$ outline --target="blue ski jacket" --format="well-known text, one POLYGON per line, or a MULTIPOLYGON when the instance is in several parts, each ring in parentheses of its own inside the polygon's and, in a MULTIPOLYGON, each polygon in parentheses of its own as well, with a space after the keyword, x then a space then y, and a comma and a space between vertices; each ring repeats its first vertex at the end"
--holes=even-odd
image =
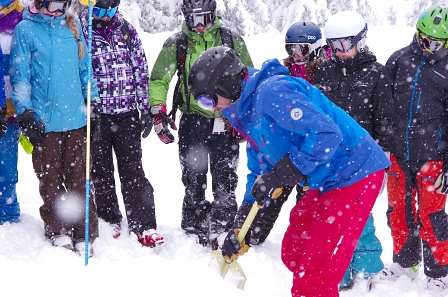
MULTIPOLYGON (((85 48, 85 53, 81 61, 78 56, 78 42, 65 21, 65 14, 59 17, 47 16, 43 14, 32 14, 26 7, 23 12, 23 20, 15 28, 11 45, 11 66, 13 70, 11 76, 11 82, 13 89, 10 95, 19 116, 25 109, 30 108, 34 109, 35 119, 42 122, 45 126, 45 132, 59 132, 73 130, 86 126, 86 114, 85 101, 88 94, 88 53, 79 21, 75 19, 81 39, 85 48)), ((91 100, 98 98, 97 84, 92 80, 91 89, 91 100)))
POLYGON ((288 75, 288 69, 280 64, 277 59, 265 61, 260 71, 249 67, 248 77, 243 84, 243 90, 238 100, 222 110, 222 115, 229 120, 232 125, 244 135, 248 142, 247 150, 249 174, 244 202, 254 203, 254 199, 250 194, 250 190, 258 175, 271 170, 279 159, 289 152, 293 163, 300 172, 308 177, 306 182, 311 189, 318 189, 322 192, 351 185, 372 173, 390 166, 390 162, 381 148, 361 126, 343 110, 333 103, 317 88, 309 84, 306 80, 288 75))

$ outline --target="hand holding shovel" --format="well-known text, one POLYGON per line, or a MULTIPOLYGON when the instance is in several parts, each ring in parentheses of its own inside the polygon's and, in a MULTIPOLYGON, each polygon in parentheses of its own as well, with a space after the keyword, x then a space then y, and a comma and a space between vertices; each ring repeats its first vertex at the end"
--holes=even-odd
MULTIPOLYGON (((212 251, 212 260, 216 258, 216 261, 211 261, 210 265, 218 268, 220 272, 221 277, 232 282, 236 282, 238 287, 243 290, 246 279, 246 277, 243 271, 237 261, 238 255, 234 254, 230 256, 223 257, 222 250, 218 250, 212 251), (228 274, 229 269, 232 273, 228 274)), ((236 238, 229 238, 229 242, 226 244, 232 244, 232 240, 237 240, 241 248, 237 253, 241 255, 248 251, 249 246, 244 241, 246 235, 259 209, 257 202, 255 202, 252 207, 245 220, 240 230, 236 229, 235 232, 236 238)))

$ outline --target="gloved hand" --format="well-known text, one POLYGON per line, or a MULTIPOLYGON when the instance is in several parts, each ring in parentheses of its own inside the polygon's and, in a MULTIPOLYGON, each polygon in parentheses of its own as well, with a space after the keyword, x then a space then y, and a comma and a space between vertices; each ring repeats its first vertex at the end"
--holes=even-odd
POLYGON ((169 132, 168 127, 168 123, 173 130, 177 130, 174 120, 169 117, 166 113, 166 107, 162 104, 152 106, 150 110, 153 116, 154 122, 154 128, 159 138, 162 142, 166 144, 174 142, 174 136, 169 132))
POLYGON ((282 194, 280 189, 284 186, 294 186, 301 181, 305 181, 305 176, 300 173, 292 162, 289 153, 287 153, 275 164, 274 168, 257 179, 251 189, 251 195, 257 202, 260 206, 264 204, 265 198, 277 198, 282 194))
POLYGON ((100 136, 101 122, 101 111, 100 113, 101 108, 101 104, 99 100, 92 100, 90 106, 90 113, 91 133, 93 142, 98 140, 100 136))
POLYGON ((441 173, 438 177, 434 185, 434 187, 438 193, 443 194, 448 194, 448 159, 444 161, 443 168, 441 173))
POLYGON ((150 133, 152 129, 153 125, 153 118, 151 113, 150 113, 146 110, 142 111, 141 110, 140 121, 140 130, 142 134, 142 138, 146 138, 150 133))
POLYGON ((36 122, 34 117, 34 113, 32 109, 26 109, 19 117, 18 115, 17 121, 22 130, 22 134, 32 139, 37 139, 35 138, 41 139, 43 138, 43 134, 45 131, 45 127, 43 123, 38 121, 39 122, 36 122))
POLYGON ((0 108, 0 140, 6 133, 8 128, 6 116, 7 112, 7 107, 5 106, 1 107, 0 108))
POLYGON ((240 243, 237 238, 240 231, 241 230, 237 228, 229 231, 223 243, 222 248, 222 254, 225 260, 229 263, 234 260, 237 260, 240 255, 244 255, 244 253, 248 252, 249 248, 248 244, 250 240, 248 236, 250 236, 250 232, 248 232, 242 242, 240 243))

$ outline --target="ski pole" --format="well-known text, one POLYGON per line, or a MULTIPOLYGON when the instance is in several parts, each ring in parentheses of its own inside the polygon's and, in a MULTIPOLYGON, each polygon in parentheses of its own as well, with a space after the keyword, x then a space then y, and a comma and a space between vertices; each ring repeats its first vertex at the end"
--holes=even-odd
POLYGON ((91 114, 91 88, 92 72, 91 59, 92 27, 92 17, 94 0, 81 0, 81 4, 86 5, 88 4, 88 70, 87 97, 87 121, 86 154, 86 192, 85 215, 85 266, 87 266, 89 257, 89 230, 90 192, 90 134, 91 126, 90 122, 91 114))

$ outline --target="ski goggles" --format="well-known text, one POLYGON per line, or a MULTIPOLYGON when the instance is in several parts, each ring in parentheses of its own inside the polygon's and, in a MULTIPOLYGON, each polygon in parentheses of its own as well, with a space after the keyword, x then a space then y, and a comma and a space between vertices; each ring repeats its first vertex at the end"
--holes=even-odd
POLYGON ((331 49, 334 53, 338 52, 346 53, 352 49, 355 46, 356 42, 354 42, 354 38, 352 37, 346 37, 348 38, 334 39, 327 39, 327 42, 331 49))
POLYGON ((104 16, 108 16, 109 18, 113 18, 116 13, 118 9, 118 5, 117 7, 107 8, 105 8, 93 7, 92 13, 97 17, 99 18, 103 18, 104 16))
POLYGON ((61 13, 65 13, 65 10, 69 8, 71 5, 71 1, 45 1, 43 5, 50 13, 61 12, 61 13))
POLYGON ((444 46, 446 45, 447 40, 445 39, 439 39, 428 36, 422 32, 417 30, 416 35, 416 39, 419 46, 422 50, 422 51, 426 52, 433 53, 439 50, 444 46))
POLYGON ((186 22, 187 26, 191 28, 195 28, 200 25, 204 27, 214 22, 215 16, 214 12, 208 11, 206 12, 200 13, 188 14, 186 17, 186 22))
POLYGON ((293 57, 295 54, 301 57, 305 57, 311 54, 312 49, 311 48, 311 44, 309 43, 286 43, 285 46, 286 51, 290 57, 293 57))
POLYGON ((196 100, 197 103, 199 107, 207 111, 212 111, 215 109, 216 105, 215 99, 208 96, 204 94, 201 94, 196 100))

